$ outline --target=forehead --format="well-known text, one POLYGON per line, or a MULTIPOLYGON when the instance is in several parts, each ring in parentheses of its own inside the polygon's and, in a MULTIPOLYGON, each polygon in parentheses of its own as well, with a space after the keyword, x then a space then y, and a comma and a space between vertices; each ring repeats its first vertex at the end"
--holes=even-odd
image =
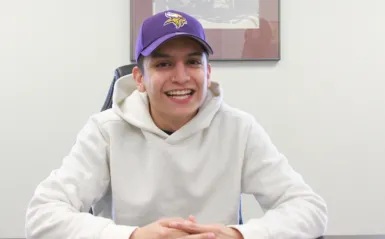
POLYGON ((205 51, 199 42, 189 37, 178 37, 167 41, 159 46, 158 48, 154 50, 154 54, 161 53, 162 53, 170 55, 183 55, 183 54, 187 55, 193 52, 198 52, 202 53, 205 51))

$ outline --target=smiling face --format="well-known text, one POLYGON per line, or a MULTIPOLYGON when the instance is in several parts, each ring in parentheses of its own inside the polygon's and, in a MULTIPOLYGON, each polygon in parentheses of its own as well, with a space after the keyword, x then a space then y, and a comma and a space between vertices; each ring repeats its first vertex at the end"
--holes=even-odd
POLYGON ((159 128, 166 130, 176 130, 181 127, 191 119, 195 115, 202 104, 207 94, 207 90, 210 85, 210 78, 211 68, 208 63, 206 54, 200 44, 188 37, 177 37, 166 42, 157 48, 150 57, 144 57, 143 66, 144 75, 138 67, 134 68, 133 72, 139 91, 146 92, 149 99, 152 118, 159 128))

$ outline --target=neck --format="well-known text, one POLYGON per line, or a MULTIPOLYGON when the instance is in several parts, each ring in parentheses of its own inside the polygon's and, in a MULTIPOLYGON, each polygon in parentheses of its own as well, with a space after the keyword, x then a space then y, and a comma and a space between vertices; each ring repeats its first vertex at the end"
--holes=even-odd
POLYGON ((163 130, 171 132, 175 132, 189 122, 197 113, 197 112, 191 115, 179 117, 165 115, 159 112, 155 112, 151 110, 150 111, 151 115, 154 122, 157 127, 163 130))

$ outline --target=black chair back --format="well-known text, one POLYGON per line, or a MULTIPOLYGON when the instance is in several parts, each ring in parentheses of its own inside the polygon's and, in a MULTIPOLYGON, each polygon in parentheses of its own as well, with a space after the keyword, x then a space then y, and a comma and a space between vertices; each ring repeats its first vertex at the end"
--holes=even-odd
POLYGON ((132 73, 133 68, 137 65, 133 64, 129 64, 131 65, 125 65, 118 68, 115 71, 114 77, 112 81, 107 95, 104 103, 102 107, 101 111, 103 111, 112 107, 112 97, 114 89, 115 84, 117 80, 121 77, 132 73))

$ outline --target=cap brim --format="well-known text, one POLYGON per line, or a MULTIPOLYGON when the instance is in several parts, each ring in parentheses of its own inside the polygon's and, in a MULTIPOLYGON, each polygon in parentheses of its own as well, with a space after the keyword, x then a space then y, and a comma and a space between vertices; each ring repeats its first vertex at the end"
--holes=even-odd
POLYGON ((210 45, 205 41, 194 35, 187 33, 181 32, 177 32, 175 33, 171 33, 164 36, 158 39, 152 43, 141 52, 141 55, 146 56, 152 55, 151 54, 152 52, 162 44, 167 41, 174 38, 178 37, 185 36, 189 37, 199 42, 203 47, 206 52, 212 55, 213 53, 213 51, 210 45))

